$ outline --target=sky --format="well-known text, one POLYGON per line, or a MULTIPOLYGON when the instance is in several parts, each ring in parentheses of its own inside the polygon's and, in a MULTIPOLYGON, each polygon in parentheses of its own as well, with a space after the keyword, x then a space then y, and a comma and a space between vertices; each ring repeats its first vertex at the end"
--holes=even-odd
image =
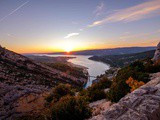
POLYGON ((20 53, 28 53, 51 52, 72 51, 94 49, 114 48, 119 47, 142 46, 156 46, 160 40, 160 0, 0 0, 0 45, 5 47, 13 51, 20 53))

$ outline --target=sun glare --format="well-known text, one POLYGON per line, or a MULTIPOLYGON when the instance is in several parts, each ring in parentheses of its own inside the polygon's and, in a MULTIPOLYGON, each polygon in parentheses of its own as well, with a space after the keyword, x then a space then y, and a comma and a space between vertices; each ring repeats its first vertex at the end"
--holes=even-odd
POLYGON ((73 43, 69 42, 68 42, 66 43, 65 43, 64 47, 64 51, 68 53, 72 51, 73 49, 73 45, 74 47, 73 43))
POLYGON ((65 52, 69 53, 73 51, 77 51, 80 50, 85 49, 85 45, 82 44, 82 41, 81 43, 76 41, 77 40, 62 40, 64 41, 59 41, 55 44, 57 47, 59 49, 64 52, 65 52))
POLYGON ((72 48, 70 46, 66 46, 66 48, 64 50, 68 53, 72 51, 72 48))

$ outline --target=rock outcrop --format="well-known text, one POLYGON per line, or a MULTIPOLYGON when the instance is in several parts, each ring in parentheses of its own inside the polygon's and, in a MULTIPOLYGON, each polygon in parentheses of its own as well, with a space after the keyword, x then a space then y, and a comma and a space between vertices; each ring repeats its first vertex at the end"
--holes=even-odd
POLYGON ((157 48, 154 56, 152 60, 156 63, 159 64, 160 64, 160 41, 159 44, 158 43, 157 48))
POLYGON ((35 115, 38 111, 39 112, 44 109, 46 95, 48 95, 49 91, 48 89, 43 86, 31 85, 24 86, 16 85, 10 85, 2 83, 0 83, 0 120, 10 120, 15 119, 20 116, 27 114, 31 114, 35 115))
POLYGON ((114 104, 105 111, 99 115, 92 118, 89 120, 159 120, 160 116, 160 72, 158 73, 152 74, 152 76, 151 81, 144 85, 138 89, 129 94, 122 98, 119 102, 114 104))

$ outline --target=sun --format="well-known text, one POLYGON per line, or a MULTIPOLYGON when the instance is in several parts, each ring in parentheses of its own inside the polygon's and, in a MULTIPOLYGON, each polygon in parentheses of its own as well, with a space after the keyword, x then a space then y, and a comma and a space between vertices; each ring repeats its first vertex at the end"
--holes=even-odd
POLYGON ((73 46, 74 46, 72 43, 68 42, 64 45, 64 51, 68 53, 69 53, 73 50, 73 46))
POLYGON ((70 47, 66 47, 65 50, 68 54, 69 53, 72 51, 72 48, 70 47))

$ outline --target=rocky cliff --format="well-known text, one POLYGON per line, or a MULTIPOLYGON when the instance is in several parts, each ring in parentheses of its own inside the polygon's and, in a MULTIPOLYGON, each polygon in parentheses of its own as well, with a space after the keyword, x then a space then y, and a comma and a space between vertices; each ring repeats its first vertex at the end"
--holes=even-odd
POLYGON ((152 60, 156 63, 159 64, 160 64, 160 41, 159 44, 158 43, 157 48, 154 56, 152 60))
POLYGON ((152 74, 151 81, 146 84, 138 89, 127 95, 123 98, 117 103, 114 104, 105 111, 99 115, 92 118, 89 120, 159 120, 160 116, 160 72, 158 73, 152 74))

